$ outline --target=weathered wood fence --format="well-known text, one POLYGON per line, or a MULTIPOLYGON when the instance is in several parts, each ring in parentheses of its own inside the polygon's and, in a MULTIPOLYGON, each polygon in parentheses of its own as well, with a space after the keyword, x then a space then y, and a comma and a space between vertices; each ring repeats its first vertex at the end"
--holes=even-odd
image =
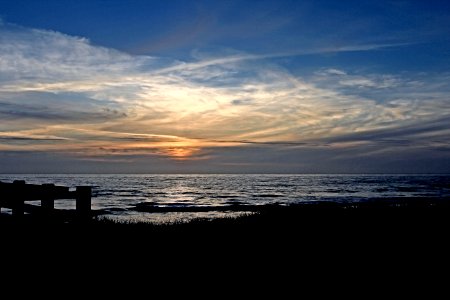
POLYGON ((26 184, 26 182, 22 180, 16 180, 12 183, 8 183, 0 182, 0 211, 2 207, 12 209, 12 216, 20 216, 27 212, 32 214, 37 213, 46 216, 50 216, 54 215, 56 211, 54 205, 54 201, 58 199, 76 199, 76 216, 81 219, 86 219, 91 217, 91 193, 92 191, 90 186, 77 186, 75 191, 69 191, 69 187, 59 186, 52 184, 44 184, 40 185, 32 184, 26 184), (40 199, 41 203, 41 206, 26 204, 27 201, 35 201, 40 199))

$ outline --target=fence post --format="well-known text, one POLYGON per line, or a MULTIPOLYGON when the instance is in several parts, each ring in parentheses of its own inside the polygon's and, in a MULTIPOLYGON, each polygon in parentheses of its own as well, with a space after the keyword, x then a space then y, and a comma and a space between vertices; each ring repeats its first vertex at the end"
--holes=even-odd
POLYGON ((84 219, 89 219, 91 216, 91 187, 89 186, 77 186, 76 189, 76 209, 77 217, 84 219))
POLYGON ((42 188, 44 189, 44 195, 42 199, 41 200, 41 205, 42 211, 44 215, 50 215, 53 213, 54 207, 54 189, 55 185, 53 184, 42 184, 42 188))
POLYGON ((13 183, 14 188, 13 191, 14 196, 12 197, 18 197, 15 199, 11 199, 12 207, 12 215, 18 217, 23 216, 24 214, 24 202, 25 184, 26 184, 24 180, 14 180, 13 183))

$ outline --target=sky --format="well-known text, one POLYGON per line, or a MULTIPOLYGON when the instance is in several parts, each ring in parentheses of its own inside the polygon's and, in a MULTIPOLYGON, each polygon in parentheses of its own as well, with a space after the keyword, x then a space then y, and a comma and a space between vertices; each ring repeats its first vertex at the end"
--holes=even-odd
POLYGON ((38 1, 0 0, 0 173, 450 173, 450 1, 325 0, 307 1, 278 0, 274 1, 231 1, 57 0, 38 1))

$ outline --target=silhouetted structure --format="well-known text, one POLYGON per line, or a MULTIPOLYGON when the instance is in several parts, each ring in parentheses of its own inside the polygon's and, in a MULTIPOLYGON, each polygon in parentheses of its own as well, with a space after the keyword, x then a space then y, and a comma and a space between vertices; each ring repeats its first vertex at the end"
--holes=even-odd
POLYGON ((79 219, 89 219, 91 216, 91 186, 78 186, 75 191, 69 191, 69 187, 60 186, 56 186, 53 184, 41 184, 43 185, 28 184, 23 180, 16 180, 12 183, 8 183, 0 182, 0 209, 3 207, 12 209, 12 215, 18 217, 23 216, 25 211, 33 214, 38 213, 45 217, 52 217, 58 211, 54 209, 54 201, 57 199, 76 199, 76 217, 79 219), (25 201, 35 201, 40 199, 41 203, 41 206, 26 204, 25 201))

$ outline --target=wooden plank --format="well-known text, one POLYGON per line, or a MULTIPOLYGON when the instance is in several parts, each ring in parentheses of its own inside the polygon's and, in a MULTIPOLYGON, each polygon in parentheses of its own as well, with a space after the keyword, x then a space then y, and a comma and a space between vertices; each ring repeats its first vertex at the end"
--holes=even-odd
POLYGON ((41 200, 44 198, 63 199, 76 199, 76 193, 70 192, 68 187, 61 186, 47 185, 20 184, 14 183, 0 183, 0 199, 8 199, 15 198, 19 197, 26 201, 41 200))

